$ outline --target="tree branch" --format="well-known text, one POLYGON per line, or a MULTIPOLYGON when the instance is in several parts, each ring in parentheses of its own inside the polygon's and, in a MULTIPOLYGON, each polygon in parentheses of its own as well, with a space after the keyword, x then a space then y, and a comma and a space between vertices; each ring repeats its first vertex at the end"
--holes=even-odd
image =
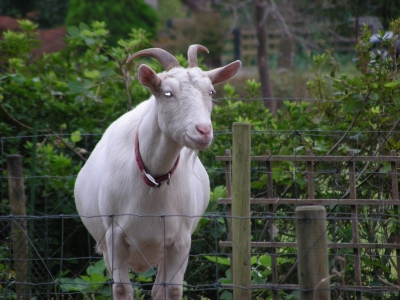
POLYGON ((86 158, 85 158, 78 152, 72 147, 67 143, 58 135, 49 127, 47 126, 48 131, 52 134, 64 144, 68 149, 72 151, 84 161, 86 162, 86 158))
POLYGON ((343 135, 331 149, 325 154, 326 156, 330 154, 342 141, 346 136, 348 133, 352 128, 353 127, 356 120, 360 114, 361 112, 361 110, 358 110, 351 123, 346 131, 343 135))

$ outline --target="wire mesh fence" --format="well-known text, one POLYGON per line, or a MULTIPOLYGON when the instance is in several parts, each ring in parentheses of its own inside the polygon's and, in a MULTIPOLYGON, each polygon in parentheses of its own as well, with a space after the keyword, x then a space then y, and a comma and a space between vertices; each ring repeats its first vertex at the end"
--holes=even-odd
MULTIPOLYGON (((307 155, 313 158, 312 172, 314 187, 313 198, 329 200, 321 203, 327 210, 328 250, 331 297, 335 299, 357 299, 359 294, 366 299, 396 299, 400 296, 399 273, 400 239, 399 206, 394 204, 393 189, 393 173, 398 174, 398 166, 393 170, 392 163, 385 159, 394 150, 397 156, 399 150, 393 142, 400 140, 400 131, 396 129, 388 132, 301 130, 252 130, 252 156, 266 155, 272 159, 284 155, 293 156, 292 160, 272 161, 272 168, 263 160, 252 160, 251 165, 251 231, 252 251, 248 260, 251 266, 252 295, 254 299, 268 299, 273 296, 282 299, 297 299, 299 294, 295 226, 295 209, 311 198, 309 194, 309 165, 299 158, 307 155), (359 199, 358 211, 359 251, 355 254, 353 242, 352 204, 344 202, 350 198, 359 199), (349 161, 354 162, 356 195, 350 195, 349 177, 349 161), (360 257, 361 283, 356 281, 354 274, 356 256, 360 257), (341 160, 337 157, 347 155, 348 151, 354 151, 349 160, 341 160), (366 156, 379 158, 374 161, 356 160, 366 156), (326 145, 340 143, 332 150, 326 145), (272 242, 280 245, 271 247, 272 242), (327 152, 331 159, 325 159, 327 152), (263 202, 255 199, 268 199, 263 202)), ((73 186, 77 173, 101 135, 83 135, 73 151, 63 144, 71 141, 71 135, 48 135, 39 135, 1 138, 2 159, 0 237, 0 298, 15 299, 20 294, 25 299, 82 299, 93 296, 97 299, 111 299, 111 283, 101 256, 95 250, 95 244, 76 213, 73 195, 73 186), (10 214, 6 156, 21 148, 25 149, 24 158, 25 197, 27 216, 23 217, 10 214), (28 239, 14 238, 22 233, 28 239)), ((225 155, 225 149, 231 149, 232 131, 228 130, 216 131, 213 145, 200 155, 210 177, 211 199, 206 214, 200 217, 199 225, 192 237, 192 244, 183 288, 186 299, 232 299, 231 266, 232 246, 227 243, 232 239, 229 225, 232 217, 223 199, 228 199, 226 162, 214 158, 225 155)), ((138 299, 149 299, 157 270, 151 267, 148 272, 129 274, 138 299)), ((173 218, 186 218, 190 216, 167 216, 173 218)))

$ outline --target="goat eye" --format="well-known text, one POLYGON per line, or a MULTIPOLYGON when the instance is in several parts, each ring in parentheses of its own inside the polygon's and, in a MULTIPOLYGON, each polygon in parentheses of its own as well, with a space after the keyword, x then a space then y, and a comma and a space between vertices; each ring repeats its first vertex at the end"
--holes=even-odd
POLYGON ((172 93, 170 92, 165 92, 164 95, 167 99, 168 98, 172 97, 172 93))

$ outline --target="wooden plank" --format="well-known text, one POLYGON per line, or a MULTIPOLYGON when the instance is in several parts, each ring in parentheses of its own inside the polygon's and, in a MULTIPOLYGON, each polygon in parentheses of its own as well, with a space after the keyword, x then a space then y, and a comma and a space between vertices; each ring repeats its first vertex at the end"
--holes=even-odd
MULTIPOLYGON (((400 162, 400 156, 313 156, 313 157, 298 155, 300 156, 287 156, 278 155, 274 156, 252 156, 250 161, 263 161, 280 162, 284 161, 305 162, 309 161, 316 162, 347 162, 351 161, 358 162, 369 162, 367 161, 376 162, 400 162)), ((217 161, 231 161, 233 157, 223 156, 216 156, 215 159, 217 161)))
MULTIPOLYGON (((231 161, 227 161, 225 167, 226 194, 227 198, 231 198, 232 194, 231 185, 231 161)), ((232 201, 229 202, 231 203, 226 203, 226 213, 228 225, 228 234, 227 238, 231 241, 233 236, 232 229, 232 217, 231 219, 232 213, 232 201)), ((233 278, 234 271, 233 264, 233 260, 230 260, 231 274, 231 278, 233 278)), ((230 148, 225 150, 225 155, 230 156, 231 154, 230 148)))
MULTIPOLYGON (((399 205, 399 201, 390 199, 305 199, 283 198, 250 198, 250 203, 255 205, 260 204, 265 204, 272 205, 270 204, 279 205, 336 205, 357 205, 378 206, 395 205, 399 205)), ((218 201, 219 204, 229 204, 232 202, 231 198, 219 198, 218 201)))
MULTIPOLYGON (((294 284, 252 284, 250 287, 250 289, 257 290, 257 289, 266 290, 299 290, 299 286, 294 284)), ((231 284, 223 284, 222 287, 224 289, 232 289, 235 287, 231 284)))
MULTIPOLYGON (((336 291, 353 291, 353 292, 358 290, 366 292, 398 292, 400 288, 399 286, 360 286, 338 285, 337 284, 329 286, 332 291, 338 290, 336 291)), ((252 284, 250 288, 254 290, 259 290, 257 289, 264 290, 300 290, 299 286, 294 284, 252 284)), ((223 284, 222 287, 224 289, 233 289, 233 284, 223 284)))
MULTIPOLYGON (((352 243, 357 244, 359 243, 358 216, 358 205, 351 205, 352 232, 352 243)), ((349 182, 350 198, 356 199, 356 189, 355 162, 356 161, 352 160, 348 162, 349 172, 349 182)), ((355 281, 356 285, 361 286, 361 265, 360 252, 358 247, 353 248, 354 258, 354 267, 355 281)), ((357 292, 356 295, 357 300, 361 300, 362 298, 361 292, 357 292)), ((349 150, 348 155, 350 157, 354 157, 354 152, 349 150)))
MULTIPOLYGON (((227 161, 226 164, 225 169, 226 193, 227 198, 231 198, 232 193, 231 188, 231 161, 227 161)), ((227 207, 228 228, 228 237, 231 241, 232 237, 232 220, 230 217, 232 214, 232 201, 228 202, 230 203, 226 203, 227 207)), ((228 156, 232 155, 230 149, 226 149, 224 153, 228 156)), ((231 265, 232 271, 233 269, 231 265)))
MULTIPOLYGON (((307 175, 308 193, 308 199, 313 199, 315 198, 314 185, 314 178, 313 163, 310 159, 308 162, 307 160, 307 175)), ((307 156, 309 156, 311 158, 314 156, 310 150, 307 150, 307 156)))
MULTIPOLYGON (((271 262, 272 284, 278 284, 278 280, 276 248, 272 247, 270 250, 271 262)), ((269 198, 273 198, 273 180, 272 165, 271 161, 266 161, 267 179, 267 194, 269 198)), ((269 214, 269 227, 270 241, 275 243, 275 234, 274 230, 275 224, 274 218, 275 208, 275 204, 269 204, 268 208, 269 214)), ((279 295, 277 291, 273 290, 273 300, 279 300, 279 295)), ((270 150, 266 150, 266 156, 271 156, 270 150)))
MULTIPOLYGON (((337 249, 346 249, 350 248, 365 249, 400 249, 400 244, 392 243, 356 243, 358 244, 352 243, 328 243, 328 248, 337 249)), ((280 248, 297 248, 297 242, 251 242, 251 247, 258 248, 273 248, 271 247, 280 248)), ((232 241, 222 241, 218 244, 222 247, 232 247, 232 241)))
MULTIPOLYGON (((396 201, 400 204, 398 185, 399 183, 397 173, 397 162, 392 161, 391 164, 392 194, 392 199, 396 201)), ((396 249, 397 274, 398 282, 399 287, 400 285, 400 249, 396 249)), ((395 239, 397 243, 400 243, 400 235, 397 231, 397 233, 395 233, 395 239)), ((399 207, 398 205, 394 205, 394 211, 397 212, 398 217, 400 214, 399 207)), ((396 150, 391 150, 390 153, 391 157, 396 155, 396 150)))

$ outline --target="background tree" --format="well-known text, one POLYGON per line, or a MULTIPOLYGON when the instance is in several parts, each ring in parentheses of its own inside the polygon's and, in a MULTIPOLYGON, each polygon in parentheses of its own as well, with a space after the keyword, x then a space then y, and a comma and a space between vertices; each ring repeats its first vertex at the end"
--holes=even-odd
POLYGON ((38 24, 40 28, 52 28, 64 25, 65 23, 65 17, 67 13, 68 7, 68 0, 2 0, 0 3, 0 16, 8 16, 16 18, 28 18, 38 24))
POLYGON ((155 38, 158 18, 155 10, 143 0, 125 0, 116 2, 108 0, 98 0, 95 4, 89 0, 71 0, 69 6, 66 22, 66 26, 77 26, 81 21, 87 24, 91 24, 94 21, 104 21, 107 23, 110 33, 110 40, 111 44, 116 45, 119 40, 128 36, 132 28, 143 28, 151 37, 155 38))
POLYGON ((269 108, 275 116, 277 112, 277 100, 273 99, 273 93, 272 86, 269 69, 268 42, 267 18, 269 10, 265 1, 261 0, 254 0, 255 22, 256 35, 258 43, 257 56, 257 63, 261 86, 261 93, 264 100, 264 105, 269 108))

